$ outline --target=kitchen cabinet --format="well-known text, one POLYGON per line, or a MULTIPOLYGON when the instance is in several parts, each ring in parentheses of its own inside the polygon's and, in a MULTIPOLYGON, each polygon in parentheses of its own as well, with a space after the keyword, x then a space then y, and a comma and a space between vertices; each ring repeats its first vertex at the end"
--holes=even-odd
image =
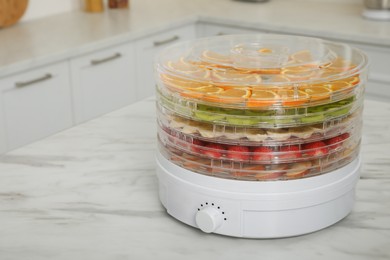
POLYGON ((366 93, 371 96, 377 99, 388 100, 390 99, 390 49, 378 46, 358 44, 350 44, 360 49, 366 53, 369 59, 370 68, 369 72, 368 83, 366 87, 366 93))
POLYGON ((238 27, 234 27, 221 25, 204 23, 199 23, 197 29, 197 36, 200 37, 220 36, 221 35, 242 34, 248 34, 265 33, 265 31, 259 30, 255 30, 246 28, 238 27))
POLYGON ((76 124, 85 121, 130 104, 136 100, 135 87, 134 47, 131 43, 116 46, 72 59, 70 61, 73 95, 74 115, 76 124))
POLYGON ((137 99, 140 100, 146 97, 151 96, 155 94, 155 90, 154 67, 155 57, 157 53, 170 44, 185 40, 190 40, 196 38, 195 29, 195 25, 190 25, 159 33, 149 37, 144 38, 137 40, 135 44, 137 65, 136 67, 137 81, 136 86, 137 84, 136 94, 137 92, 137 99))
POLYGON ((69 81, 69 72, 67 62, 61 62, 0 79, 0 114, 0 152, 11 150, 55 133, 72 126, 73 123, 71 101, 71 91, 69 81))

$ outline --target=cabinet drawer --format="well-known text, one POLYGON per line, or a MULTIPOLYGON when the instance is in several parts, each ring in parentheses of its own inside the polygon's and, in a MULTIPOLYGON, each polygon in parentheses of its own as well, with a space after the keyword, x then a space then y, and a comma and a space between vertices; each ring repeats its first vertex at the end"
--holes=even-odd
POLYGON ((63 62, 36 69, 0 80, 1 91, 0 92, 2 116, 0 119, 3 130, 3 135, 5 146, 2 150, 11 150, 55 133, 73 125, 71 102, 71 94, 69 80, 69 73, 67 63, 63 62))
POLYGON ((125 44, 96 52, 76 58, 71 60, 71 72, 74 106, 74 114, 76 123, 82 122, 112 111, 133 103, 136 99, 135 90, 133 45, 129 44, 125 44))
POLYGON ((154 67, 155 57, 158 52, 170 44, 176 43, 180 41, 186 40, 190 40, 195 38, 195 25, 191 25, 172 30, 167 31, 149 37, 140 39, 136 41, 136 56, 137 64, 136 68, 137 78, 137 99, 139 100, 144 98, 155 94, 155 90, 154 67))

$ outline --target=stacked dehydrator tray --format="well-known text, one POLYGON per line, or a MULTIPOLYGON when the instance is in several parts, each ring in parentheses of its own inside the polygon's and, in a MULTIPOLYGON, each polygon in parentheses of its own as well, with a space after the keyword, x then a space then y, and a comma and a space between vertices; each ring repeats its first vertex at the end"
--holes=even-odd
POLYGON ((239 237, 266 238, 293 236, 312 232, 328 226, 343 218, 352 210, 354 199, 354 189, 359 176, 359 150, 361 139, 363 99, 367 70, 367 58, 363 53, 344 44, 306 37, 275 35, 234 35, 201 39, 171 46, 159 55, 156 63, 158 144, 157 159, 157 173, 159 180, 160 199, 169 214, 183 222, 207 232, 239 237))

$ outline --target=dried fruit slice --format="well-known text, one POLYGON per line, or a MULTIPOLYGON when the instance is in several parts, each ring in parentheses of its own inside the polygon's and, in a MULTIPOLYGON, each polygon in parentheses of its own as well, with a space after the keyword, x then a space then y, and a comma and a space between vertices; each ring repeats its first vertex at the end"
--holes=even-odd
POLYGON ((320 100, 329 99, 332 92, 332 90, 324 85, 319 85, 311 85, 300 87, 300 90, 304 91, 306 93, 310 96, 310 100, 312 101, 316 101, 320 100))
POLYGON ((277 93, 280 98, 283 105, 288 106, 297 106, 305 103, 308 102, 310 97, 309 94, 304 91, 296 89, 281 89, 277 91, 277 93))
POLYGON ((212 66, 225 66, 231 64, 232 62, 231 58, 229 56, 215 52, 208 50, 204 50, 206 51, 203 51, 200 58, 203 61, 210 64, 212 66))
POLYGON ((258 74, 243 73, 236 70, 213 70, 211 74, 212 80, 215 82, 230 85, 235 85, 235 83, 240 84, 258 84, 261 82, 261 78, 258 74))
POLYGON ((197 88, 207 86, 213 86, 208 83, 190 80, 172 76, 167 74, 160 74, 160 78, 161 80, 167 88, 172 90, 174 91, 178 91, 180 92, 184 90, 189 89, 197 88))
POLYGON ((290 58, 297 63, 306 63, 314 61, 314 58, 310 50, 301 50, 299 51, 294 53, 290 55, 290 58))
POLYGON ((314 69, 312 67, 302 66, 296 66, 294 67, 289 67, 285 68, 282 70, 282 74, 291 80, 297 81, 310 79, 312 77, 316 75, 316 70, 312 70, 314 69))
POLYGON ((214 86, 204 86, 200 87, 194 88, 188 90, 181 93, 182 96, 193 98, 201 99, 208 95, 210 96, 215 95, 224 91, 224 90, 225 89, 214 86))
POLYGON ((312 167, 312 163, 309 161, 306 161, 302 162, 294 163, 284 176, 285 177, 291 179, 291 178, 295 179, 296 178, 300 178, 304 176, 310 172, 310 168, 312 167))
POLYGON ((285 174, 288 167, 288 164, 273 164, 275 165, 271 165, 269 169, 267 169, 267 171, 260 172, 255 175, 256 179, 261 180, 268 180, 277 179, 281 177, 282 177, 283 174, 285 174))
POLYGON ((200 66, 196 64, 186 61, 182 58, 177 61, 168 61, 166 64, 167 68, 175 73, 183 74, 187 76, 189 76, 196 79, 206 80, 210 80, 210 74, 211 76, 210 70, 204 67, 205 66, 200 66))
POLYGON ((252 88, 252 94, 250 98, 248 99, 247 104, 248 107, 262 107, 271 106, 276 103, 279 97, 277 93, 273 91, 269 90, 267 90, 252 88))
POLYGON ((332 70, 338 72, 349 71, 355 68, 357 66, 351 62, 351 61, 343 59, 344 58, 339 57, 337 58, 331 62, 330 66, 327 67, 328 70, 332 70))
POLYGON ((251 96, 251 92, 249 88, 231 88, 233 89, 228 89, 217 94, 219 95, 215 97, 216 101, 224 103, 240 102, 251 96))

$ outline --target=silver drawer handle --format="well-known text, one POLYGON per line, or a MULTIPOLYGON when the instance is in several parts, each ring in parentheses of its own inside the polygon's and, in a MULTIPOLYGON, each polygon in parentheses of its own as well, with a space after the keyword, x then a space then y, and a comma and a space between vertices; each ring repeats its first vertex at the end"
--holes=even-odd
POLYGON ((91 65, 96 65, 107 62, 111 60, 113 60, 121 57, 122 55, 120 53, 116 53, 111 56, 101 59, 91 60, 91 65))
POLYGON ((51 79, 53 77, 52 74, 48 73, 41 77, 27 81, 21 82, 16 82, 15 85, 17 87, 24 87, 30 85, 47 80, 51 79))
POLYGON ((164 40, 158 41, 154 41, 153 44, 155 46, 159 46, 175 41, 180 39, 180 37, 176 35, 175 35, 172 37, 164 40))
POLYGON ((220 36, 227 35, 227 34, 223 32, 219 32, 218 34, 217 32, 217 36, 220 36))

